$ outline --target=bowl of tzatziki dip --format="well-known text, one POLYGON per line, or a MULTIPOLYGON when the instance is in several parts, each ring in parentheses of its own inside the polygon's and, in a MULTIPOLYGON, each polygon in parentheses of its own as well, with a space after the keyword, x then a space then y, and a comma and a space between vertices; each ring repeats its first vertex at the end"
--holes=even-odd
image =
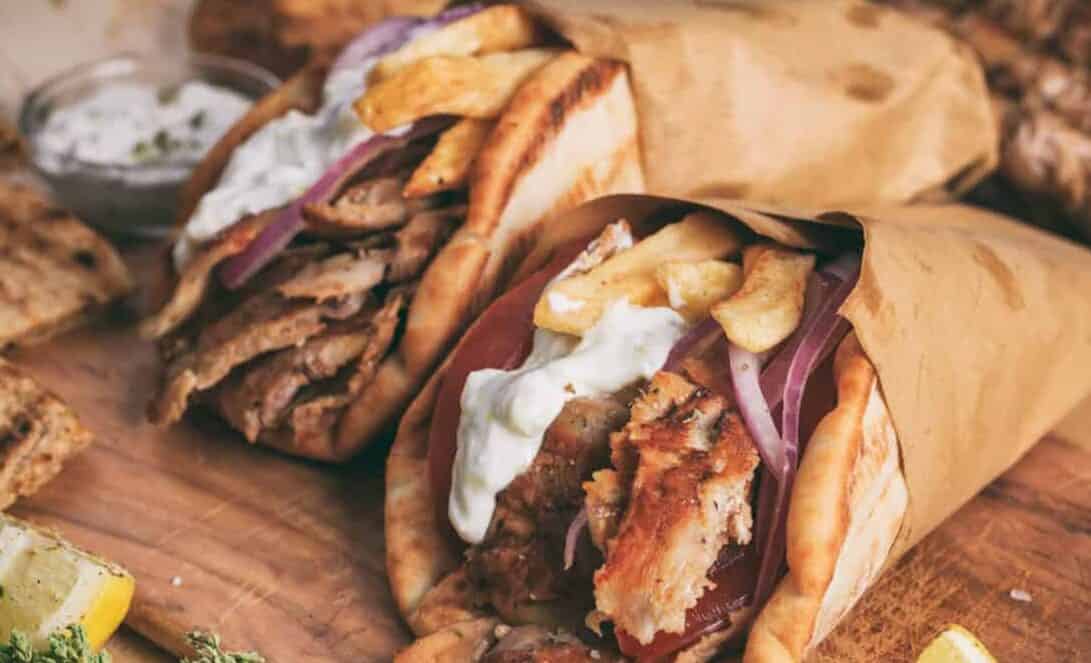
POLYGON ((280 84, 274 75, 255 65, 223 57, 195 54, 178 61, 159 61, 127 54, 79 66, 45 82, 24 99, 19 120, 35 171, 49 184, 59 201, 89 222, 114 235, 153 236, 165 234, 173 224, 179 190, 204 155, 254 102, 280 84))

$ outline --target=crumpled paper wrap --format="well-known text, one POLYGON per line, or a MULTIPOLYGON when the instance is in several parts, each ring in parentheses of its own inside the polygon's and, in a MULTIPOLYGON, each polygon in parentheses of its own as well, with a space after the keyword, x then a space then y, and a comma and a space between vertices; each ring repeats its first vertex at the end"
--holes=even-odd
POLYGON ((861 278, 840 312, 849 320, 876 370, 897 434, 909 498, 908 510, 886 562, 888 566, 1015 462, 1091 392, 1091 251, 1058 237, 977 208, 952 205, 860 209, 856 213, 788 211, 717 198, 674 199, 629 195, 600 198, 560 218, 546 232, 520 273, 529 274, 550 256, 551 248, 590 234, 618 217, 638 221, 670 210, 679 215, 688 203, 703 204, 729 214, 758 233, 796 247, 835 252, 864 244, 861 278))
POLYGON ((971 55, 942 32, 889 9, 864 2, 845 0, 810 1, 553 0, 524 3, 583 53, 628 62, 639 119, 648 193, 687 197, 715 196, 783 204, 842 206, 915 200, 944 190, 959 191, 975 182, 997 163, 997 131, 981 69, 971 55))

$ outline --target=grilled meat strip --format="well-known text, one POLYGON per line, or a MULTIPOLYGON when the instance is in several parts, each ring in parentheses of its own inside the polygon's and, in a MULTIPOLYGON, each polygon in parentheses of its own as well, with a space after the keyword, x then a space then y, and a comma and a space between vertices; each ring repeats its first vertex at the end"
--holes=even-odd
POLYGON ((182 416, 194 392, 207 390, 225 378, 232 369, 267 352, 300 344, 308 338, 324 331, 328 320, 343 319, 359 311, 366 299, 365 293, 357 293, 340 300, 323 303, 289 300, 274 292, 257 294, 224 318, 209 326, 200 335, 194 348, 178 357, 167 367, 164 387, 151 412, 153 420, 162 425, 173 423, 182 416))
POLYGON ((601 521, 592 526, 607 536, 605 563, 594 573, 596 607, 641 643, 650 642, 657 632, 679 633, 685 629, 686 613, 712 584, 706 575, 726 543, 748 544, 752 525, 750 491, 759 456, 740 417, 727 400, 670 372, 659 372, 632 406, 630 422, 611 438, 611 454, 615 469, 597 472, 588 495, 610 495, 611 509, 603 509, 598 498, 588 500, 589 515, 593 510, 601 521), (619 496, 618 486, 629 486, 626 498, 619 496), (624 498, 625 505, 620 521, 614 520, 624 498))
POLYGON ((344 407, 360 394, 373 378, 381 361, 392 347, 402 313, 408 304, 410 293, 405 289, 394 289, 389 293, 382 307, 369 320, 366 342, 361 350, 333 379, 325 381, 313 381, 298 391, 298 396, 283 406, 287 416, 278 416, 259 437, 261 441, 278 448, 294 451, 323 450, 335 448, 336 426, 344 407))
POLYGON ((393 347, 418 279, 465 215, 464 195, 452 192, 409 200, 402 196, 402 187, 431 144, 420 143, 383 158, 371 171, 378 174, 349 185, 333 203, 305 207, 305 230, 269 264, 236 290, 227 290, 211 277, 221 261, 241 251, 280 213, 280 209, 248 217, 199 250, 182 273, 170 303, 144 326, 145 334, 160 339, 160 353, 166 367, 163 389, 150 408, 151 419, 163 425, 178 420, 192 401, 212 407, 252 442, 261 442, 296 454, 330 459, 336 455, 337 430, 344 408, 363 392, 393 347))
POLYGON ((484 541, 468 551, 467 574, 503 617, 518 614, 520 606, 528 603, 585 596, 589 582, 589 568, 577 567, 568 572, 564 571, 563 551, 567 528, 580 509, 583 496, 582 483, 590 478, 592 472, 608 462, 610 433, 624 424, 628 414, 623 397, 593 399, 582 398, 569 401, 546 433, 540 450, 531 466, 499 494, 491 528, 484 541))
POLYGON ((309 204, 304 207, 304 216, 307 223, 306 229, 309 233, 327 237, 355 237, 362 233, 393 229, 403 226, 414 214, 434 208, 439 204, 439 197, 426 197, 406 200, 401 194, 408 172, 403 176, 394 176, 372 179, 350 187, 332 204, 309 204))

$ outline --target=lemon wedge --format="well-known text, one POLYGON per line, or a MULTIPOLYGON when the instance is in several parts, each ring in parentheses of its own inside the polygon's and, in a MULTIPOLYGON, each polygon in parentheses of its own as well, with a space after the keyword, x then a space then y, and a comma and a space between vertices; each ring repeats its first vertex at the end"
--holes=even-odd
POLYGON ((929 644, 917 659, 916 663, 997 663, 995 659, 986 648, 970 631, 956 624, 951 624, 929 644))
POLYGON ((129 609, 135 586, 134 578, 121 568, 83 551, 55 536, 41 531, 22 521, 0 514, 0 638, 7 639, 14 628, 24 632, 34 648, 45 648, 49 634, 70 625, 83 625, 92 649, 99 650, 120 625, 129 609))

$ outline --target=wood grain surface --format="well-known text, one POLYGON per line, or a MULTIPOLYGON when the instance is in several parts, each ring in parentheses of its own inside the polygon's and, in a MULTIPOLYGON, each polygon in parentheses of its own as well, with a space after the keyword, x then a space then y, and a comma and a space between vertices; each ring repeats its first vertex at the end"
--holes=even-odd
MULTIPOLYGON (((382 529, 382 451, 377 448, 347 466, 333 467, 298 461, 252 446, 213 420, 199 419, 163 432, 144 422, 144 408, 157 383, 154 349, 137 339, 121 317, 43 346, 14 352, 12 358, 68 400, 100 439, 40 494, 17 505, 16 514, 57 528, 76 542, 126 565, 137 577, 138 589, 128 626, 167 649, 184 654, 181 634, 196 627, 218 631, 232 649, 259 649, 273 662, 382 661, 407 642, 408 634, 395 613, 385 580, 382 529)), ((991 485, 888 573, 812 658, 817 661, 912 661, 930 637, 951 621, 975 631, 1001 661, 1087 661, 1091 647, 1091 452, 1052 436, 1034 448, 1018 466, 991 485), (1022 588, 1032 596, 1030 603, 1012 600, 1009 591, 1022 588)), ((112 646, 119 662, 159 663, 167 659, 125 629, 112 646)), ((130 255, 138 273, 148 274, 149 251, 130 255)))

